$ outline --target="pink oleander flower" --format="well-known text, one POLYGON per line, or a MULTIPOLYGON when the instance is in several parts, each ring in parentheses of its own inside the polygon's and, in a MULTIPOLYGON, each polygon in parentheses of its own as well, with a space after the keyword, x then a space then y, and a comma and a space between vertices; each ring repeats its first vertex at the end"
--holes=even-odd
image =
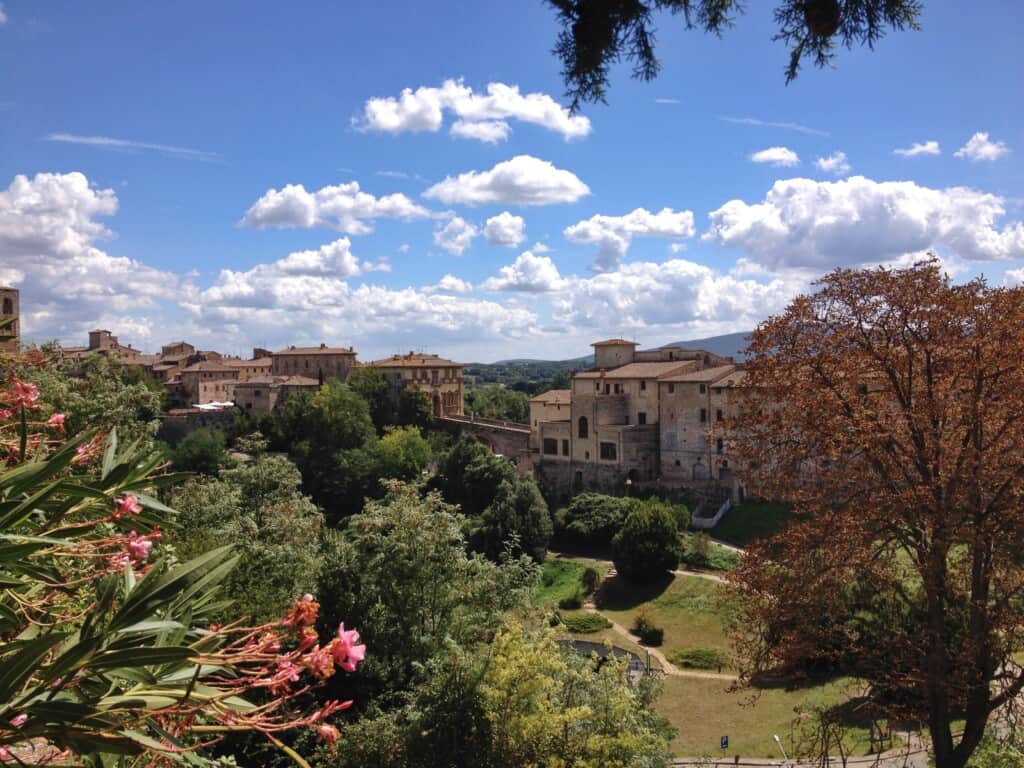
POLYGON ((0 409, 0 419, 6 420, 10 420, 12 418, 13 414, 12 410, 4 408, 5 409, 0 409))
POLYGON ((36 409, 40 407, 36 404, 39 394, 39 389, 33 384, 14 379, 6 398, 10 406, 15 409, 23 408, 28 409, 36 409))
POLYGON ((365 658, 365 645, 358 644, 360 637, 357 630, 345 630, 343 622, 338 627, 338 638, 331 643, 333 656, 336 663, 347 671, 351 672, 355 671, 357 664, 365 658))
POLYGON ((28 719, 28 714, 22 713, 17 715, 10 720, 11 725, 16 728, 20 728, 28 719))
POLYGON ((134 530, 129 533, 128 541, 125 544, 126 550, 132 559, 140 563, 144 563, 148 559, 154 540, 160 536, 159 532, 146 536, 140 536, 134 530))
POLYGON ((115 510, 113 514, 114 519, 118 519, 127 514, 135 515, 140 513, 143 509, 136 496, 130 494, 114 500, 115 510))
POLYGON ((5 747, 0 746, 0 760, 6 761, 12 757, 11 752, 5 747))
POLYGON ((307 593, 301 599, 296 601, 284 618, 284 625, 294 628, 307 627, 315 624, 319 609, 319 603, 314 600, 313 596, 307 593))
POLYGON ((340 737, 340 732, 337 727, 327 723, 321 723, 315 727, 318 733, 318 734, 328 746, 331 746, 337 742, 340 737))
POLYGON ((54 428, 61 432, 64 432, 65 415, 61 413, 54 413, 47 419, 46 426, 54 428))
POLYGON ((300 678, 301 668, 292 662, 287 660, 280 662, 278 666, 278 674, 285 680, 292 682, 298 682, 300 678))
POLYGON ((329 646, 324 648, 315 645, 308 655, 305 663, 311 674, 321 679, 326 679, 332 676, 334 672, 334 658, 329 646))

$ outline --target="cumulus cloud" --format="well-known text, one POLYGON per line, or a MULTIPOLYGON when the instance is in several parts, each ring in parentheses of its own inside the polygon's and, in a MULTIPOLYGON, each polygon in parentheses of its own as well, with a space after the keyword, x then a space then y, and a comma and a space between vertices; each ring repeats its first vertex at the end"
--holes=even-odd
POLYGON ((682 259, 673 259, 661 263, 637 262, 622 265, 616 270, 584 278, 571 278, 569 287, 557 296, 555 318, 578 329, 633 330, 663 328, 684 329, 688 328, 720 332, 725 328, 750 328, 770 313, 780 311, 807 284, 801 279, 776 278, 766 283, 722 274, 709 267, 682 259))
POLYGON ((506 121, 511 119, 540 126, 561 134, 565 139, 582 138, 591 132, 589 118, 572 114, 549 95, 542 93, 521 94, 518 86, 492 82, 486 86, 486 94, 475 92, 461 80, 448 79, 439 87, 405 88, 399 97, 385 97, 371 98, 365 103, 362 118, 354 121, 361 129, 396 134, 405 132, 438 131, 442 127, 445 110, 457 116, 459 128, 453 126, 451 135, 491 142, 505 140, 509 127, 506 121), (468 126, 487 123, 491 126, 474 128, 468 126), (500 138, 494 138, 502 131, 500 138))
POLYGON ((8 20, 8 17, 5 10, 3 3, 0 3, 0 27, 6 24, 8 20))
POLYGON ((74 172, 65 174, 37 173, 33 178, 17 174, 6 190, 0 190, 0 283, 13 284, 22 290, 23 334, 38 341, 56 337, 70 343, 84 343, 84 333, 100 320, 133 330, 137 335, 122 337, 122 341, 143 341, 142 332, 153 326, 146 314, 180 287, 177 276, 127 258, 113 256, 95 246, 96 241, 113 238, 113 233, 98 219, 115 215, 119 202, 113 190, 93 188, 85 174, 74 172))
POLYGON ((506 141, 510 132, 510 125, 504 121, 483 121, 477 122, 458 120, 450 128, 451 135, 455 137, 472 139, 486 143, 498 143, 506 141))
POLYGON ((821 171, 838 176, 846 176, 852 169, 845 153, 841 151, 836 151, 830 155, 823 157, 818 157, 815 161, 815 166, 821 171))
POLYGON ((525 239, 525 221, 522 217, 511 214, 508 210, 487 219, 484 228, 484 235, 489 243, 496 245, 509 246, 514 247, 520 245, 525 239))
POLYGON ((912 157, 922 155, 937 155, 941 154, 939 142, 933 140, 929 140, 924 142, 915 142, 908 148, 898 148, 893 151, 895 155, 907 157, 912 157))
POLYGON ((773 146, 751 154, 749 158, 752 162, 763 164, 768 164, 778 167, 791 167, 799 164, 799 157, 796 152, 786 147, 780 146, 773 146))
POLYGON ((433 239, 434 243, 453 255, 461 255, 470 245, 472 241, 479 233, 476 227, 458 216, 453 216, 448 222, 433 233, 433 239))
POLYGON ((553 261, 549 257, 536 255, 526 250, 518 256, 512 264, 501 268, 498 275, 488 279, 481 285, 485 291, 509 291, 535 293, 557 291, 564 287, 565 283, 553 261))
POLYGON ((953 154, 959 158, 964 158, 974 161, 993 161, 1008 153, 1009 149, 1005 142, 990 140, 988 132, 976 132, 963 146, 953 154))
POLYGON ((427 217, 432 212, 399 193, 376 197, 361 190, 358 182, 353 181, 333 186, 326 186, 313 192, 307 191, 302 184, 290 184, 280 189, 270 189, 253 204, 242 218, 241 224, 260 229, 273 227, 282 228, 287 227, 310 228, 318 227, 333 228, 351 235, 364 235, 373 231, 373 219, 392 218, 409 219, 427 217))
POLYGON ((965 187, 933 189, 910 182, 879 182, 860 176, 837 181, 822 181, 800 178, 777 181, 759 204, 733 199, 709 214, 711 228, 702 236, 705 240, 743 249, 748 259, 764 267, 822 270, 834 267, 881 263, 930 249, 947 250, 966 260, 983 261, 1024 257, 1024 224, 1015 221, 998 230, 996 221, 1006 214, 1004 198, 965 187))
POLYGON ((424 291, 430 293, 436 292, 457 293, 467 293, 473 290, 472 284, 456 276, 449 274, 445 274, 435 285, 427 286, 424 291))
POLYGON ((599 246, 593 268, 599 270, 611 269, 625 256, 633 237, 642 236, 673 238, 689 238, 695 233, 693 212, 688 210, 681 211, 665 208, 655 214, 640 207, 623 216, 596 215, 568 227, 563 231, 566 237, 575 243, 594 244, 599 246))
POLYGON ((1024 285, 1024 268, 1006 270, 1004 274, 1003 283, 1005 287, 1019 287, 1024 285))
POLYGON ((572 172, 557 168, 551 163, 529 155, 519 155, 497 164, 489 171, 469 171, 454 177, 450 176, 427 189, 423 196, 449 204, 506 204, 539 205, 573 202, 590 193, 589 188, 572 172))

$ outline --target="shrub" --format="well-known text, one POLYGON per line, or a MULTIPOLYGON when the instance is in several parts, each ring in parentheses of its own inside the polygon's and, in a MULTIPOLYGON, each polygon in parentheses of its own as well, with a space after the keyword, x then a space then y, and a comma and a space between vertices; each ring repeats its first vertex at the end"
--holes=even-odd
POLYGON ((646 503, 630 513, 618 534, 612 539, 612 554, 615 568, 625 579, 638 582, 653 581, 665 576, 666 572, 678 567, 681 553, 677 523, 666 505, 646 503))
POLYGON ((695 534, 684 535, 681 542, 682 548, 681 560, 689 567, 724 571, 733 569, 737 565, 739 558, 738 554, 726 548, 713 543, 705 532, 700 532, 695 534))
POLYGON ((639 503, 634 499, 621 498, 594 493, 583 493, 575 497, 565 511, 564 520, 564 540, 567 545, 581 547, 606 547, 621 527, 629 513, 639 503))
POLYGON ((644 645, 653 646, 661 646, 664 636, 664 629, 655 625, 650 617, 645 610, 641 610, 636 616, 634 620, 633 629, 644 645))
POLYGON ((581 580, 586 595, 594 594, 601 582, 601 575, 594 567, 587 567, 584 571, 581 580))
POLYGON ((721 653, 715 649, 701 648, 689 648, 670 652, 668 656, 669 660, 678 667, 696 669, 719 669, 725 665, 725 659, 721 653))
POLYGON ((558 606, 561 609, 580 609, 584 602, 585 596, 581 588, 577 588, 577 591, 572 595, 564 598, 559 601, 558 606))
POLYGON ((691 520, 691 514, 689 508, 683 502, 669 505, 674 518, 675 518, 679 531, 684 531, 689 527, 691 520))
POLYGON ((172 463, 175 470, 186 472, 193 472, 210 475, 216 475, 225 459, 225 438, 223 433, 206 428, 199 428, 186 435, 172 450, 172 463))
POLYGON ((561 622, 568 631, 575 634, 586 634, 598 632, 611 627, 611 622, 601 615, 596 613, 579 613, 564 615, 560 617, 561 622))

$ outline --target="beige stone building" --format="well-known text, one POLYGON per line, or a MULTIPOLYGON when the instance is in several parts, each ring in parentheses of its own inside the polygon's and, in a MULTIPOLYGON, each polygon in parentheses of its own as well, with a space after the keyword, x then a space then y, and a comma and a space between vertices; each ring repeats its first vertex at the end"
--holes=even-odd
POLYGON ((74 359, 82 359, 93 354, 101 354, 116 358, 125 364, 137 363, 144 354, 129 345, 122 345, 110 331, 105 329, 95 329, 88 332, 88 345, 84 347, 61 347, 61 353, 65 358, 74 359))
POLYGON ((300 376, 314 378, 319 380, 336 379, 345 380, 349 372, 356 364, 356 352, 350 347, 330 347, 322 343, 317 347, 300 347, 292 346, 272 354, 271 374, 277 376, 300 376))
POLYGON ((292 393, 299 391, 316 391, 320 385, 318 379, 298 376, 280 377, 261 375, 238 381, 233 388, 233 403, 247 413, 255 415, 271 413, 281 401, 292 393))
POLYGON ((0 287, 0 321, 5 322, 10 321, 10 324, 0 329, 0 350, 16 351, 20 343, 20 310, 19 303, 20 295, 18 289, 11 287, 0 287))
POLYGON ((182 370, 177 381, 180 386, 180 390, 187 404, 194 405, 215 402, 228 402, 234 398, 234 388, 239 379, 239 369, 218 361, 207 360, 188 366, 182 370))
POLYGON ((411 352, 366 364, 379 370, 396 392, 410 387, 414 387, 426 393, 431 403, 432 413, 435 417, 454 415, 459 416, 463 415, 463 365, 434 354, 411 352))
POLYGON ((706 351, 669 347, 638 351, 634 341, 613 339, 595 343, 595 367, 572 375, 571 390, 539 395, 531 400, 531 445, 539 478, 564 492, 598 490, 622 492, 635 484, 661 484, 706 489, 726 486, 730 495, 741 493, 733 478, 724 438, 714 436, 713 426, 723 421, 731 405, 728 389, 740 383, 742 374, 732 360, 706 351))
POLYGON ((247 360, 236 358, 224 357, 219 361, 225 365, 237 369, 239 373, 239 381, 244 382, 256 378, 265 377, 270 375, 272 370, 272 359, 269 355, 265 357, 257 357, 247 360))

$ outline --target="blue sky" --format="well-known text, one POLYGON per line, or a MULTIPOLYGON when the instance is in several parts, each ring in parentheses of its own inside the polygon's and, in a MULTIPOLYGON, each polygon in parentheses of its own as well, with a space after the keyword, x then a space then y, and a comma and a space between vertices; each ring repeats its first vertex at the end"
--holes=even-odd
POLYGON ((958 278, 983 273, 997 284, 1024 278, 1021 10, 1013 0, 991 0, 977 16, 956 0, 926 0, 921 32, 890 34, 874 50, 841 50, 832 70, 807 69, 789 86, 784 85, 785 46, 772 41, 771 2, 755 3, 723 39, 682 30, 679 18, 658 17, 658 43, 664 71, 654 83, 632 81, 625 66, 617 69, 607 105, 585 105, 575 119, 565 113, 558 61, 549 53, 557 32, 553 12, 539 0, 498 2, 244 4, 239 2, 156 4, 3 1, 0 45, 0 280, 21 286, 25 336, 83 344, 85 331, 100 324, 145 350, 180 336, 228 352, 295 343, 354 344, 363 359, 421 348, 468 360, 578 356, 596 339, 622 335, 652 344, 750 328, 832 267, 904 262, 932 249, 958 278))

